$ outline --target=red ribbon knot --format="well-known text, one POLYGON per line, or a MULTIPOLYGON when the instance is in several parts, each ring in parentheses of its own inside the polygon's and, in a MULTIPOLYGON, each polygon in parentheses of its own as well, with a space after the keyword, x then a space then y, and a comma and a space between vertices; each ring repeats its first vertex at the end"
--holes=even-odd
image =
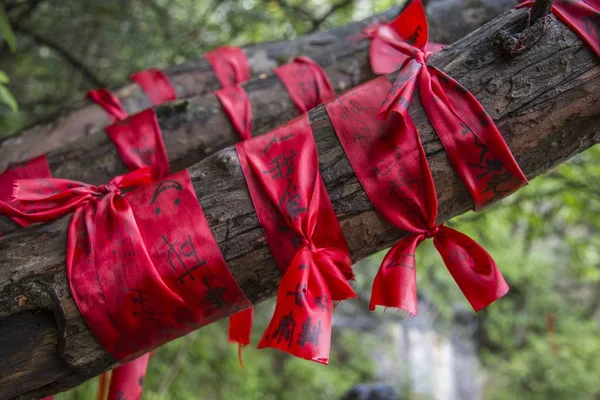
POLYGON ((425 237, 428 239, 435 237, 438 233, 443 225, 444 224, 440 224, 438 225, 437 225, 433 228, 427 231, 426 230, 425 237))

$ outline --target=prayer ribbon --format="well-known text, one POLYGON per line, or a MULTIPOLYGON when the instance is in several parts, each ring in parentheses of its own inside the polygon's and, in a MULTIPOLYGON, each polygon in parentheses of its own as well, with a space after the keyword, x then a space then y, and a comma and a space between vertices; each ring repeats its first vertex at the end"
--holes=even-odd
POLYGON ((296 57, 292 62, 274 69, 275 72, 287 90, 289 95, 299 114, 303 114, 314 108, 324 101, 328 100, 334 97, 335 93, 331 84, 327 76, 321 67, 313 60, 307 57, 296 57))
POLYGON ((224 46, 213 50, 205 54, 206 59, 210 63, 217 78, 223 88, 231 87, 244 82, 250 79, 250 69, 247 58, 243 50, 237 47, 231 46, 224 46))
POLYGON ((50 221, 73 211, 68 231, 67 256, 67 273, 73 297, 89 328, 101 345, 119 361, 127 361, 171 340, 220 318, 251 306, 228 269, 218 247, 196 196, 187 169, 157 182, 152 180, 157 173, 150 168, 142 168, 111 180, 107 185, 96 186, 62 179, 34 179, 18 181, 15 191, 18 208, 0 202, 0 212, 32 222, 50 221), (138 189, 122 194, 133 187, 138 189))
POLYGON ((111 376, 108 399, 106 400, 137 400, 141 399, 146 372, 151 353, 147 353, 142 356, 125 364, 113 369, 111 376))
POLYGON ((130 80, 136 82, 142 89, 153 105, 158 105, 170 101, 176 100, 177 96, 176 92, 166 74, 160 70, 155 68, 151 68, 146 70, 140 71, 135 73, 130 76, 130 80))
MULTIPOLYGON (((600 58, 600 0, 554 0, 551 7, 552 13, 573 30, 588 44, 596 55, 600 58)), ((515 8, 532 7, 535 1, 524 1, 515 8)))
POLYGON ((329 116, 351 165, 377 212, 396 227, 411 233, 393 246, 384 259, 374 281, 370 309, 374 309, 377 305, 399 308, 413 315, 417 315, 417 299, 415 261, 416 248, 425 239, 432 238, 448 269, 474 309, 478 311, 506 293, 508 287, 492 259, 478 244, 464 234, 442 225, 436 225, 437 211, 437 201, 434 185, 424 151, 412 119, 394 115, 384 121, 376 119, 377 111, 391 86, 387 78, 383 77, 356 88, 326 105, 329 116))
POLYGON ((250 194, 269 247, 278 266, 283 274, 278 291, 276 307, 270 323, 258 347, 273 347, 302 358, 328 364, 331 334, 332 308, 335 302, 356 296, 347 281, 353 277, 347 245, 319 173, 316 147, 312 134, 308 116, 304 114, 276 130, 236 145, 237 151, 250 194))
POLYGON ((238 134, 241 140, 246 140, 251 137, 252 123, 252 109, 247 95, 243 87, 239 85, 218 89, 215 94, 221 103, 223 108, 234 128, 238 134))
MULTIPOLYGON (((157 105, 174 100, 178 97, 166 74, 158 69, 152 68, 146 70, 140 71, 131 75, 130 79, 139 85, 153 105, 157 105)), ((118 97, 108 90, 101 88, 88 91, 87 96, 93 101, 104 109, 111 119, 112 122, 123 120, 127 118, 127 113, 118 97)))
POLYGON ((378 305, 400 308, 413 315, 417 313, 415 262, 415 250, 424 239, 432 238, 446 265, 472 307, 478 311, 505 294, 508 287, 489 254, 469 237, 452 229, 436 223, 438 205, 433 182, 422 145, 415 126, 407 110, 418 82, 423 107, 446 150, 450 162, 470 192, 476 208, 481 208, 507 195, 528 182, 491 119, 475 98, 463 87, 442 72, 426 64, 427 28, 423 6, 419 0, 410 4, 414 12, 403 32, 397 32, 402 41, 382 31, 378 37, 411 57, 403 67, 392 87, 385 77, 357 88, 325 106, 333 125, 355 172, 378 213, 397 227, 412 234, 399 241, 387 254, 375 279, 370 306, 372 310, 378 305), (406 43, 409 38, 415 46, 406 43))
MULTIPOLYGON (((362 36, 372 39, 369 45, 369 59, 372 71, 378 75, 387 74, 395 71, 399 69, 408 61, 409 57, 396 49, 381 38, 387 36, 396 40, 401 40, 405 37, 408 44, 415 45, 422 40, 423 32, 420 25, 415 26, 414 21, 420 18, 420 14, 419 5, 415 2, 411 2, 403 10, 398 17, 388 23, 382 22, 377 22, 363 29, 362 36)), ((445 45, 431 42, 428 45, 428 50, 435 53, 443 49, 445 45)))

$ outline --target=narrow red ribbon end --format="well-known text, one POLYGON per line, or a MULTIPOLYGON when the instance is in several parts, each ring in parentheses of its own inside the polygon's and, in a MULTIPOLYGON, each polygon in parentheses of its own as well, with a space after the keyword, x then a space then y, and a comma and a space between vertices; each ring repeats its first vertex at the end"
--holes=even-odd
POLYGON ((170 101, 176 100, 177 97, 176 92, 166 74, 159 69, 153 68, 148 69, 131 74, 130 79, 138 84, 142 89, 153 105, 158 105, 170 101))
POLYGON ((105 89, 100 88, 88 91, 86 96, 89 98, 105 110, 112 122, 119 120, 127 119, 127 113, 124 108, 117 96, 105 89))

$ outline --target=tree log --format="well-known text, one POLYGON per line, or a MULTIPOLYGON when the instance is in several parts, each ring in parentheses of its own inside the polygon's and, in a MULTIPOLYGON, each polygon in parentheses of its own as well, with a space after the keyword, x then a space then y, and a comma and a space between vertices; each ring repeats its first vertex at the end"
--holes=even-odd
MULTIPOLYGON (((0 140, 0 172, 5 170, 10 163, 21 162, 49 152, 67 143, 100 130, 107 126, 110 122, 103 109, 88 100, 65 108, 50 117, 27 128, 16 135, 0 140)), ((379 18, 393 19, 398 13, 401 7, 395 7, 382 14, 324 32, 312 34, 289 41, 272 42, 248 46, 243 49, 247 55, 253 76, 270 72, 275 67, 285 63, 295 56, 304 55, 311 57, 316 54, 335 48, 339 40, 360 30, 379 18)), ((432 36, 438 42, 451 43, 485 23, 517 3, 517 0, 438 0, 429 2, 434 11, 432 15, 433 27, 432 36), (454 21, 451 25, 447 24, 449 14, 454 21)), ((175 88, 179 98, 187 98, 209 93, 220 87, 209 63, 203 58, 169 68, 165 71, 175 88)), ((130 83, 114 90, 128 113, 132 114, 152 105, 136 84, 130 83)))
MULTIPOLYGON (((531 48, 513 59, 503 59, 499 51, 499 38, 524 29, 527 21, 527 10, 521 9, 508 12, 431 58, 430 62, 460 82, 476 96, 495 121, 524 172, 530 180, 600 141, 600 68, 598 60, 573 31, 554 19, 549 22, 544 37, 531 48)), ((70 294, 65 273, 66 228, 70 218, 66 217, 55 222, 28 228, 0 240, 0 336, 4 344, 0 349, 0 398, 28 399, 68 389, 112 366, 115 360, 97 344, 88 330, 70 294)), ((228 147, 189 169, 199 199, 214 235, 230 269, 246 295, 254 304, 275 295, 280 276, 264 238, 244 181, 235 150, 228 147)), ((357 260, 389 246, 405 234, 379 218, 357 180, 331 126, 323 107, 318 107, 309 114, 318 149, 320 169, 327 189, 347 240, 353 260, 357 260)), ((421 135, 432 171, 439 201, 439 222, 445 221, 472 208, 470 197, 449 164, 444 151, 419 102, 415 101, 410 110, 421 135)))
MULTIPOLYGON (((154 107, 156 111, 172 171, 176 171, 186 168, 218 150, 233 144, 239 139, 220 103, 214 94, 207 94, 154 107)), ((86 135, 84 129, 80 129, 80 138, 47 153, 47 158, 53 177, 76 180, 96 184, 106 183, 113 177, 127 171, 112 143, 102 129, 86 135)), ((324 51, 318 53, 311 49, 313 58, 324 68, 335 89, 339 93, 366 81, 374 77, 368 61, 368 39, 357 43, 354 37, 340 34, 349 32, 350 28, 336 30, 337 41, 326 45, 324 51)), ((242 85, 248 94, 253 111, 253 135, 258 135, 269 131, 295 116, 297 112, 287 93, 276 74, 264 74, 242 85)), ((0 216, 0 231, 6 235, 20 227, 8 218, 0 216)), ((434 29, 431 35, 432 41, 439 41, 436 32, 441 34, 442 30, 434 29)))

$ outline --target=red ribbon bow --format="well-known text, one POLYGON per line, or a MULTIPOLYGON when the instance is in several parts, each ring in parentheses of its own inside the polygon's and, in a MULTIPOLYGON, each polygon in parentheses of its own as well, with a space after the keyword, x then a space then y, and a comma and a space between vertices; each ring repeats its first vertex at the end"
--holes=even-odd
POLYGON ((476 209, 481 209, 493 202, 512 193, 527 183, 526 179, 494 123, 477 99, 460 84, 438 69, 425 63, 431 53, 425 51, 427 44, 427 23, 422 2, 415 1, 410 5, 418 11, 413 17, 413 21, 422 33, 413 38, 404 36, 402 41, 387 35, 379 36, 387 43, 410 57, 403 67, 380 108, 379 116, 385 118, 392 112, 398 113, 406 120, 410 119, 408 109, 418 82, 422 106, 445 148, 452 166, 468 189, 473 199, 476 209), (408 43, 410 38, 414 45, 408 43))
POLYGON ((413 315, 417 313, 415 254, 417 246, 427 238, 432 238, 447 267, 473 308, 478 311, 505 294, 509 288, 488 253, 469 237, 443 225, 436 225, 438 203, 430 170, 417 130, 407 110, 418 81, 423 107, 445 148, 451 163, 471 193, 476 207, 480 208, 510 193, 527 182, 494 123, 474 97, 464 88, 442 72, 431 66, 426 66, 427 26, 421 1, 416 1, 409 5, 419 12, 411 20, 419 29, 407 31, 424 33, 403 39, 411 39, 414 46, 384 34, 380 38, 411 57, 407 62, 392 87, 384 77, 359 87, 326 106, 332 122, 353 168, 377 211, 397 227, 412 234, 399 241, 386 255, 374 282, 370 308, 380 305, 400 308, 413 315), (376 117, 390 117, 383 121, 377 121, 376 117), (374 168, 371 160, 377 160, 374 168))
POLYGON ((156 173, 150 168, 143 168, 113 179, 106 185, 97 186, 61 179, 19 180, 15 190, 16 206, 0 203, 0 212, 32 222, 49 221, 73 211, 68 231, 67 258, 67 272, 72 294, 91 331, 102 346, 118 360, 124 361, 224 316, 251 306, 228 270, 196 197, 187 170, 174 174, 159 182, 152 182, 156 173), (123 194, 123 190, 139 186, 138 190, 123 194))
MULTIPOLYGON (((596 55, 600 58, 600 0, 554 0, 551 9, 552 13, 578 34, 591 48, 596 55)), ((533 7, 534 1, 524 1, 515 8, 533 7)))
MULTIPOLYGON (((381 21, 375 23, 363 29, 362 36, 372 39, 369 46, 369 60, 373 72, 378 75, 387 74, 395 71, 402 67, 409 58, 409 56, 399 51, 387 42, 386 38, 396 41, 401 41, 406 37, 409 44, 418 45, 422 42, 424 33, 421 26, 414 23, 420 18, 420 11, 418 2, 410 2, 403 10, 398 17, 388 23, 381 21)), ((430 42, 426 48, 433 53, 440 51, 446 45, 430 42)))
POLYGON ((307 115, 303 114, 286 125, 266 134, 238 144, 236 148, 256 212, 275 260, 283 274, 279 287, 276 307, 270 323, 258 347, 273 347, 302 358, 324 363, 328 363, 331 334, 332 306, 336 302, 356 296, 347 281, 353 277, 347 246, 319 173, 316 149, 307 115))

